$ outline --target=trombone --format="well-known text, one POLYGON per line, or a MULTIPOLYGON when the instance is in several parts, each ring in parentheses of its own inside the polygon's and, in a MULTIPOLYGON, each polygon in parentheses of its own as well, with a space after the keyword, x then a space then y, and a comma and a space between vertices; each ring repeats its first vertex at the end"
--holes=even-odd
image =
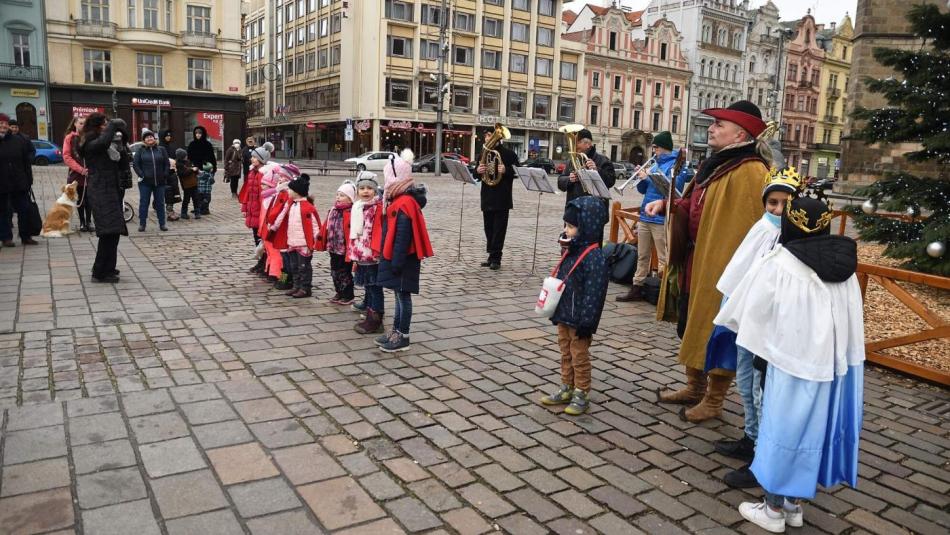
POLYGON ((637 179, 637 175, 644 169, 650 169, 655 163, 656 158, 657 157, 653 156, 645 162, 632 173, 630 178, 627 179, 622 185, 618 186, 614 186, 614 190, 618 191, 622 195, 624 192, 624 190, 629 184, 637 179))

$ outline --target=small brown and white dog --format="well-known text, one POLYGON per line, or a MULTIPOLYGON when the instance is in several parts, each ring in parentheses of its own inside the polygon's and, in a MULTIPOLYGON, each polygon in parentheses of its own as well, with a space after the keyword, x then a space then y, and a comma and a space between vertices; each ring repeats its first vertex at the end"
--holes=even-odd
POLYGON ((40 236, 47 237, 63 237, 70 233, 70 222, 72 214, 77 204, 77 183, 75 182, 60 187, 62 194, 50 209, 44 221, 40 236))

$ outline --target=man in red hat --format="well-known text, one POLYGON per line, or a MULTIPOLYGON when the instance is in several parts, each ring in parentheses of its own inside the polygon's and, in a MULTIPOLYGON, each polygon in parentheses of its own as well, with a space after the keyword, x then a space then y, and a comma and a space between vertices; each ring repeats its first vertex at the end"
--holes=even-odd
MULTIPOLYGON (((658 401, 688 405, 680 414, 683 419, 696 423, 720 416, 724 400, 736 371, 719 369, 705 370, 706 347, 722 297, 716 288, 716 283, 746 233, 762 215, 761 191, 767 177, 769 165, 762 155, 756 139, 766 128, 759 109, 750 101, 739 101, 726 108, 707 109, 702 112, 716 119, 708 129, 708 144, 714 153, 701 164, 695 176, 673 208, 678 219, 686 219, 688 231, 682 238, 688 244, 685 262, 677 267, 679 290, 677 306, 679 313, 677 331, 682 340, 678 360, 686 367, 687 385, 683 390, 658 392, 658 401)), ((663 199, 647 204, 646 212, 651 215, 662 214, 666 207, 663 199)), ((658 310, 665 310, 667 295, 662 295, 658 310)))

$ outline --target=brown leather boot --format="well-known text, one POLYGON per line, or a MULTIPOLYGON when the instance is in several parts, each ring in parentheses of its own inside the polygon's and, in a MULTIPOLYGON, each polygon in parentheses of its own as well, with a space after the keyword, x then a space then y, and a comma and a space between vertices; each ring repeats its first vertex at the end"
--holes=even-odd
POLYGON ((699 423, 713 418, 717 418, 721 416, 724 399, 732 383, 734 374, 728 376, 708 374, 708 386, 705 395, 699 404, 691 408, 685 408, 679 413, 682 420, 694 423, 699 423))
POLYGON ((616 301, 621 302, 628 302, 641 301, 645 299, 642 293, 642 287, 637 285, 633 285, 627 294, 618 296, 615 299, 616 301))
POLYGON ((691 405, 698 403, 703 399, 707 386, 707 378, 703 370, 698 369, 687 366, 685 370, 687 378, 687 384, 683 389, 676 391, 669 390, 661 392, 657 390, 657 401, 663 403, 691 405))
POLYGON ((366 314, 366 318, 361 322, 354 326, 354 330, 360 334, 366 334, 382 332, 382 320, 380 314, 370 309, 367 309, 366 314))

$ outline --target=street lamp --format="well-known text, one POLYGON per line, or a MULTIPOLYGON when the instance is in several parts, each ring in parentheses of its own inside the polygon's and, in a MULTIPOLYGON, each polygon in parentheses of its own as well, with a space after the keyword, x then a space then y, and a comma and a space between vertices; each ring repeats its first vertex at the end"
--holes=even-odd
POLYGON ((794 33, 790 28, 776 28, 771 31, 778 33, 778 49, 776 73, 775 96, 772 105, 773 106, 772 115, 779 124, 781 124, 781 119, 782 103, 780 102, 781 88, 781 84, 784 77, 784 71, 782 65, 782 55, 786 38, 790 39, 794 33))

